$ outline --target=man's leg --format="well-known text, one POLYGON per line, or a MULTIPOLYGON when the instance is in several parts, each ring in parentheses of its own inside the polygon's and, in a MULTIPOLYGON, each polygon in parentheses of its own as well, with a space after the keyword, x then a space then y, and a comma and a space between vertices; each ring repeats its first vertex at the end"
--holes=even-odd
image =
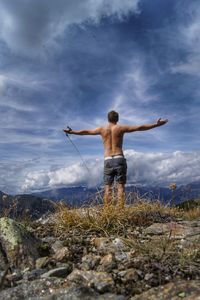
POLYGON ((105 185, 104 198, 104 205, 105 207, 111 204, 112 196, 112 185, 107 184, 105 185))
POLYGON ((124 208, 125 202, 125 184, 123 183, 118 183, 117 187, 117 191, 118 205, 119 208, 124 208))

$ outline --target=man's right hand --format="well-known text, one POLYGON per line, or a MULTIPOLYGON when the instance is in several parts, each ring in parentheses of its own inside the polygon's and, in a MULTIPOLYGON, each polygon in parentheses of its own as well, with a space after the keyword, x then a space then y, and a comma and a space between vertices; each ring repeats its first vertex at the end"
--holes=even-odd
POLYGON ((62 130, 67 134, 72 133, 72 128, 68 126, 67 125, 67 129, 62 130))
POLYGON ((160 118, 158 119, 156 124, 158 125, 156 126, 161 126, 167 123, 168 121, 168 119, 163 120, 160 118))
POLYGON ((73 130, 70 129, 64 129, 63 131, 68 134, 73 130))

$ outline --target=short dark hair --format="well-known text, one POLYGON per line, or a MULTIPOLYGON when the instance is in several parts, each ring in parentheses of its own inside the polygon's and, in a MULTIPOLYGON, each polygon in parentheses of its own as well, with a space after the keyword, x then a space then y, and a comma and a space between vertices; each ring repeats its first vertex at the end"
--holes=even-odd
POLYGON ((119 119, 119 115, 118 112, 114 111, 110 111, 108 114, 108 121, 112 123, 117 123, 119 119))

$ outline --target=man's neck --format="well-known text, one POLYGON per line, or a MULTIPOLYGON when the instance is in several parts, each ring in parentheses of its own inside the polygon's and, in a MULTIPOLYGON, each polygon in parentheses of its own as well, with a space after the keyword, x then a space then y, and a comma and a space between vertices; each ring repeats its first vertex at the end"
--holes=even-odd
POLYGON ((110 122, 107 124, 112 125, 116 125, 118 123, 116 122, 110 122))

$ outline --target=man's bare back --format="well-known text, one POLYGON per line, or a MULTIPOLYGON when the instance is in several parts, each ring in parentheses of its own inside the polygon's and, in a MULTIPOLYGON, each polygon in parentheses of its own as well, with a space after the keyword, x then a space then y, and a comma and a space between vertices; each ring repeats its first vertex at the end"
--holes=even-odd
POLYGON ((122 129, 122 126, 115 124, 109 123, 109 124, 101 128, 101 130, 100 130, 103 141, 104 147, 104 155, 105 157, 119 155, 123 155, 122 144, 123 146, 123 137, 124 133, 122 129))

